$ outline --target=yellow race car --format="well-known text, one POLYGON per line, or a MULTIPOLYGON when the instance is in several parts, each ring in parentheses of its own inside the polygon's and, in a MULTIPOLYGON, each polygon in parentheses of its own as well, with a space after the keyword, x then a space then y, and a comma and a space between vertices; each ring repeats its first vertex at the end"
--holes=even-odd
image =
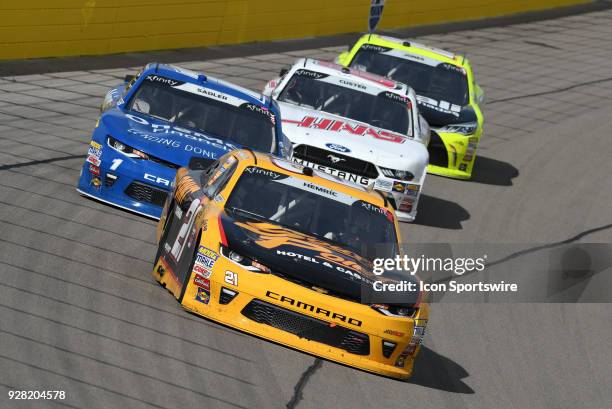
POLYGON ((423 336, 428 317, 428 305, 417 300, 404 303, 363 303, 364 288, 371 288, 377 280, 392 280, 373 274, 373 257, 394 257, 399 251, 399 228, 390 199, 377 192, 343 182, 339 179, 298 164, 248 150, 236 150, 199 169, 180 168, 158 226, 157 236, 159 245, 153 271, 154 278, 174 295, 185 309, 234 328, 330 360, 394 378, 409 378, 423 336))
POLYGON ((348 51, 338 55, 337 62, 342 65, 360 69, 393 79, 406 84, 415 90, 420 112, 431 127, 431 137, 428 145, 429 157, 428 173, 460 179, 467 179, 471 177, 476 155, 475 153, 482 135, 484 118, 480 106, 484 100, 483 88, 476 84, 470 62, 466 57, 411 41, 372 34, 365 34, 348 51))

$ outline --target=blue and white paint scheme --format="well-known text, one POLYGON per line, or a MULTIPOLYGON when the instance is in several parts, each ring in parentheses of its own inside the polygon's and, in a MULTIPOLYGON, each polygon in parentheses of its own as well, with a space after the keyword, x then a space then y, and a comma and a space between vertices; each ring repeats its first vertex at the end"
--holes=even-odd
MULTIPOLYGON (((150 63, 134 78, 126 78, 126 83, 111 90, 107 93, 101 108, 102 112, 94 130, 86 159, 79 178, 77 190, 84 195, 153 218, 159 218, 167 195, 171 190, 177 168, 190 165, 203 166, 230 151, 243 147, 267 152, 286 158, 291 156, 291 144, 282 131, 280 114, 276 102, 253 91, 192 71, 170 65, 150 63), (260 121, 265 121, 266 139, 262 143, 255 131, 250 133, 244 127, 233 130, 230 135, 209 132, 195 126, 184 126, 193 122, 179 120, 181 113, 167 118, 155 114, 150 106, 152 102, 167 111, 172 102, 164 95, 178 95, 187 112, 202 101, 202 110, 197 112, 197 120, 203 119, 202 115, 210 115, 207 128, 230 129, 221 117, 215 117, 211 112, 227 112, 247 118, 257 124, 252 130, 259 129, 260 121), (161 100, 145 102, 138 90, 144 85, 154 90, 148 95, 161 100), (242 141, 237 141, 235 135, 241 134, 242 141)), ((236 119, 236 127, 243 123, 236 119)))

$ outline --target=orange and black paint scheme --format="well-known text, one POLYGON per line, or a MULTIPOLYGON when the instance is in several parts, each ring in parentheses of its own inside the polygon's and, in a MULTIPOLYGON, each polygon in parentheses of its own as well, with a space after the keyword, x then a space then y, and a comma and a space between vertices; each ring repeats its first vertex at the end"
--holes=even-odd
POLYGON ((181 168, 175 177, 173 194, 169 196, 157 228, 158 249, 152 275, 163 286, 189 311, 250 334, 333 361, 389 377, 404 379, 410 376, 430 311, 426 303, 414 303, 404 316, 383 313, 372 305, 362 303, 359 297, 360 286, 381 278, 373 275, 370 262, 343 245, 271 221, 237 216, 225 207, 244 171, 269 172, 350 199, 385 215, 391 226, 395 240, 399 243, 399 227, 390 202, 381 194, 356 186, 348 185, 328 175, 319 174, 299 165, 248 150, 238 150, 229 153, 200 170, 181 168))

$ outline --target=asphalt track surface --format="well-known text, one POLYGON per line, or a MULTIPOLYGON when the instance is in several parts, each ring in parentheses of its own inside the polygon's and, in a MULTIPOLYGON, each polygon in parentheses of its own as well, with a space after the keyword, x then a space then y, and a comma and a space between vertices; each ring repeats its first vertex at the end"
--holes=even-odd
MULTIPOLYGON (((106 90, 136 67, 2 77, 0 83, 0 408, 331 408, 612 408, 611 305, 605 304, 434 304, 425 343, 411 381, 401 382, 358 371, 254 338, 186 313, 149 275, 154 254, 154 222, 78 196, 75 186, 99 105, 106 90), (8 401, 7 390, 66 390, 65 401, 8 401)), ((413 241, 518 243, 525 248, 564 241, 612 243, 612 169, 610 135, 612 114, 612 11, 605 10, 550 20, 424 36, 422 41, 469 54, 486 94, 486 130, 479 153, 474 180, 465 182, 429 176, 417 224, 402 226, 404 237, 413 241)), ((256 89, 298 56, 334 58, 341 46, 216 60, 182 62, 182 66, 204 71, 256 89)))

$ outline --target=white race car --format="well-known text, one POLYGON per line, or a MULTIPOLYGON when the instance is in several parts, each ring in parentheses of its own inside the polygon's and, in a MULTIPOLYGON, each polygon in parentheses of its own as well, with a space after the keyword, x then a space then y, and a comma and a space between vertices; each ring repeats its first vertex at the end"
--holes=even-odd
POLYGON ((293 161, 331 174, 354 183, 392 194, 395 201, 398 220, 411 222, 416 218, 418 202, 425 178, 429 158, 426 147, 429 140, 429 125, 419 113, 415 92, 406 85, 383 77, 331 63, 310 59, 300 59, 288 70, 282 70, 279 78, 269 81, 263 92, 277 101, 281 112, 283 131, 293 144, 293 161))

